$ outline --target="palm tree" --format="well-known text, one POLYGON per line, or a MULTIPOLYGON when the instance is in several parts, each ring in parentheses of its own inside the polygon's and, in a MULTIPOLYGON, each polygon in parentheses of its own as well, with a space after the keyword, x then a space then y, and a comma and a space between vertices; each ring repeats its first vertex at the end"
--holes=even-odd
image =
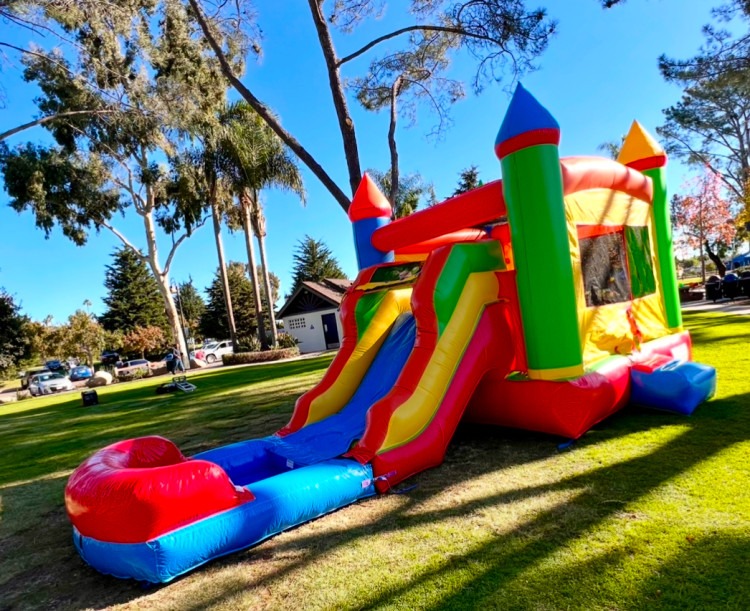
POLYGON ((231 191, 224 167, 220 150, 223 130, 215 126, 203 126, 197 136, 203 146, 190 150, 172 160, 173 177, 168 196, 176 202, 180 216, 188 217, 196 214, 195 210, 208 206, 211 211, 216 249, 226 310, 230 339, 236 348, 236 328, 221 231, 223 214, 231 202, 231 191))
MULTIPOLYGON (((254 291, 259 318, 259 331, 262 327, 260 313, 262 309, 254 255, 250 235, 251 230, 258 241, 263 279, 263 284, 273 345, 277 345, 277 333, 265 242, 266 232, 265 217, 259 193, 266 188, 275 187, 295 192, 304 202, 304 189, 299 168, 281 140, 244 101, 228 106, 226 127, 228 132, 225 152, 239 202, 240 214, 246 235, 249 265, 249 270, 253 279, 254 291)), ((267 343, 262 333, 260 338, 262 345, 267 343)))

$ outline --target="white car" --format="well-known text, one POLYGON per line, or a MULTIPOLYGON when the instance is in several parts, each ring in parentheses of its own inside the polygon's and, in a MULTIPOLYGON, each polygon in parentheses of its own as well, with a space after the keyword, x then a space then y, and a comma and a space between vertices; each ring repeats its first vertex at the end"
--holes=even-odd
POLYGON ((28 389, 32 396, 39 396, 63 391, 72 390, 75 388, 73 384, 68 377, 58 373, 50 372, 47 372, 34 375, 31 379, 28 389))
POLYGON ((195 358, 203 360, 210 364, 215 362, 220 359, 225 354, 233 354, 234 350, 232 342, 229 340, 222 340, 224 341, 219 341, 207 343, 203 348, 196 351, 194 357, 195 358))

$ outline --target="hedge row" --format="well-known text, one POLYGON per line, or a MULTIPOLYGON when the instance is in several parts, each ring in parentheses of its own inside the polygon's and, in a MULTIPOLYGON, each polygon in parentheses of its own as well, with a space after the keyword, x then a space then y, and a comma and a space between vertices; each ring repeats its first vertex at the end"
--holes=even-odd
POLYGON ((254 363, 274 361, 293 357, 299 355, 299 349, 295 347, 274 350, 254 352, 246 352, 230 354, 226 354, 222 357, 224 365, 234 365, 254 363))

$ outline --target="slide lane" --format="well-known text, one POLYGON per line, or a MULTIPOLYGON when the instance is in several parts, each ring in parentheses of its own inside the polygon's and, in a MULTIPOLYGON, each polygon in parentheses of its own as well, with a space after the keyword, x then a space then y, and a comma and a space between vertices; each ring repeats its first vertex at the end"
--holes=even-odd
POLYGON ((384 476, 376 484, 379 489, 384 489, 426 468, 439 464, 469 399, 486 371, 502 365, 502 359, 513 360, 506 304, 499 298, 500 286, 497 272, 503 269, 502 255, 493 242, 471 244, 460 244, 435 253, 428 261, 415 288, 412 303, 417 324, 417 337, 414 350, 392 391, 369 410, 365 435, 348 455, 363 463, 372 462, 375 476, 384 476))
POLYGON ((376 268, 371 268, 362 272, 343 300, 341 306, 341 321, 343 329, 343 339, 339 351, 320 382, 297 400, 294 411, 289 423, 276 433, 283 437, 340 411, 350 400, 358 388, 385 340, 392 326, 398 317, 411 311, 410 303, 412 291, 411 286, 363 292, 359 287, 367 285, 376 268))

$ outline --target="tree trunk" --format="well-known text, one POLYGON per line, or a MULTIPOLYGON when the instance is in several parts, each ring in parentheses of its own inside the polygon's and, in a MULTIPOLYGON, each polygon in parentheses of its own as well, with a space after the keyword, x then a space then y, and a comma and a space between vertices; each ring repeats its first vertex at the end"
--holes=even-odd
POLYGON ((219 42, 213 33, 203 13, 198 0, 187 0, 193 10, 197 21, 207 41, 214 52, 224 75, 230 83, 267 124, 299 158, 321 182, 346 213, 350 204, 350 199, 316 160, 291 133, 286 130, 267 106, 260 101, 239 79, 235 74, 219 42))
POLYGON ((354 123, 349 112, 342 84, 336 55, 326 18, 323 12, 322 0, 308 0, 319 41, 325 59, 329 80, 329 86, 337 116, 347 164, 351 191, 353 196, 362 178, 354 123))
POLYGON ((269 269, 267 263, 265 244, 265 238, 266 234, 265 225, 265 220, 263 212, 257 193, 254 193, 254 213, 251 218, 253 223, 253 227, 259 246, 262 272, 268 310, 268 315, 271 332, 272 344, 274 348, 278 345, 278 334, 275 317, 269 269))
POLYGON ((402 77, 398 77, 391 87, 390 122, 388 137, 391 165, 391 187, 389 196, 394 216, 394 218, 397 212, 396 204, 399 186, 399 163, 397 145, 395 136, 396 132, 397 116, 397 98, 402 77))
MULTIPOLYGON (((182 354, 188 355, 187 346, 185 342, 175 304, 171 293, 168 274, 162 271, 158 259, 158 250, 157 246, 155 226, 152 212, 147 212, 142 215, 144 223, 145 232, 148 250, 148 255, 147 259, 165 304, 167 314, 175 341, 179 347, 182 354)), ((190 369, 190 363, 188 357, 185 364, 186 369, 190 369)))
POLYGON ((224 294, 229 331, 230 339, 235 349, 237 349, 236 329, 226 263, 224 254, 223 243, 221 237, 221 218, 218 203, 214 194, 212 195, 211 208, 215 241, 216 245, 223 294, 224 294))
MULTIPOLYGON (((711 260, 716 265, 718 274, 723 279, 727 271, 725 265, 721 259, 717 254, 713 252, 710 245, 707 239, 704 243, 706 253, 711 260)), ((705 283, 705 277, 704 280, 705 283)))
POLYGON ((250 215, 252 206, 252 197, 248 189, 244 189, 240 197, 240 202, 242 210, 242 218, 247 250, 249 272, 252 285, 258 328, 258 335, 262 350, 267 350, 269 346, 265 330, 264 318, 257 268, 252 240, 253 233, 251 219, 250 215))

